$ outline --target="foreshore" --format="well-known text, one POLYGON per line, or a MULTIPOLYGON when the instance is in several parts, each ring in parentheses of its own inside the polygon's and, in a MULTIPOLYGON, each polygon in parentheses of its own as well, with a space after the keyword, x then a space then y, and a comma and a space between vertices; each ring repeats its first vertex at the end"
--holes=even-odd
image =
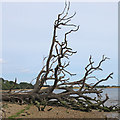
MULTIPOLYGON (((13 89, 12 92, 17 91, 28 91, 29 90, 30 91, 34 89, 13 89)), ((9 92, 9 90, 0 90, 0 92, 9 92)), ((48 87, 42 87, 42 89, 46 89, 48 87)))
MULTIPOLYGON (((38 108, 34 105, 31 104, 30 106, 26 104, 22 105, 21 105, 5 102, 2 103, 2 110, 3 108, 4 112, 1 111, 2 116, 8 118, 14 117, 15 118, 118 118, 118 112, 100 112, 96 110, 94 110, 90 112, 80 112, 82 111, 68 109, 64 107, 50 106, 46 106, 45 111, 38 111, 38 108)), ((26 91, 31 90, 33 89, 21 89, 22 91, 26 91)), ((1 92, 6 92, 9 90, 1 90, 1 92)), ((12 91, 20 91, 20 89, 18 90, 19 89, 15 90, 12 91)), ((48 87, 46 87, 41 88, 44 89, 48 87)), ((112 104, 111 102, 113 101, 110 101, 110 104, 112 104)), ((73 88, 76 89, 80 89, 78 88, 73 88)), ((114 100, 113 102, 115 102, 114 100)))
POLYGON ((11 103, 3 102, 3 108, 4 112, 1 112, 2 116, 4 117, 2 118, 101 118, 105 119, 110 118, 118 118, 118 113, 116 112, 100 112, 96 110, 94 110, 90 112, 83 112, 76 110, 68 109, 64 107, 48 106, 46 106, 45 111, 38 111, 37 107, 33 105, 20 105, 11 103))

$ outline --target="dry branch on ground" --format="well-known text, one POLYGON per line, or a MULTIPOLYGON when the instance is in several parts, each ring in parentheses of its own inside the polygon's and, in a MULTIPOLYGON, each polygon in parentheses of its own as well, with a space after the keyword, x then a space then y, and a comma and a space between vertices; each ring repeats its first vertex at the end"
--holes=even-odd
POLYGON ((67 5, 67 3, 65 3, 64 11, 63 9, 62 13, 58 14, 57 18, 54 23, 54 28, 53 33, 52 44, 51 44, 49 53, 48 57, 44 57, 44 64, 36 79, 36 82, 32 91, 23 93, 12 93, 11 90, 7 93, 2 94, 2 100, 5 101, 17 102, 21 104, 26 103, 31 103, 35 104, 38 108, 38 110, 44 110, 45 106, 48 105, 58 105, 62 106, 76 110, 86 111, 90 111, 93 109, 97 109, 105 111, 109 111, 118 110, 118 107, 114 106, 109 107, 105 106, 104 105, 104 104, 109 98, 107 94, 106 93, 106 97, 103 101, 101 94, 103 92, 102 89, 97 89, 96 86, 100 83, 104 81, 106 81, 110 78, 112 78, 113 73, 111 73, 105 78, 99 79, 95 76, 93 75, 95 71, 102 71, 102 70, 101 66, 103 62, 110 58, 108 58, 103 55, 101 60, 100 61, 97 66, 94 66, 94 61, 92 60, 92 56, 90 56, 88 65, 85 68, 85 72, 83 78, 76 81, 71 82, 69 77, 76 75, 67 70, 67 66, 68 67, 70 63, 69 58, 77 52, 72 50, 73 49, 68 46, 68 41, 67 37, 72 33, 77 32, 79 29, 79 25, 77 25, 70 23, 72 18, 76 15, 76 11, 73 15, 69 16, 70 5, 70 1, 67 5), (58 40, 57 31, 63 29, 64 27, 66 27, 70 28, 70 30, 64 33, 64 39, 60 40, 58 40), (48 80, 53 80, 53 85, 45 89, 41 89, 48 80), (55 88, 56 89, 60 89, 65 90, 60 93, 54 93, 55 88), (89 79, 93 79, 94 84, 92 85, 88 84, 89 79), (88 94, 90 94, 93 93, 97 96, 93 98, 88 96, 88 94), (77 91, 73 89, 76 85, 80 87, 77 91), (94 79, 98 81, 95 84, 94 79), (44 107, 39 107, 44 104, 44 107))

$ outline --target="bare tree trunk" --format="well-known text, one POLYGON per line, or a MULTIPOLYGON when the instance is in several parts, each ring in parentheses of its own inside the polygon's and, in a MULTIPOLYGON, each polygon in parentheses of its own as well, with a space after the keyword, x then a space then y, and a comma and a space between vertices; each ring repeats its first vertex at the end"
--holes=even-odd
POLYGON ((90 56, 88 65, 85 68, 85 73, 82 79, 76 81, 70 82, 70 78, 67 77, 67 75, 71 76, 75 75, 68 71, 67 68, 70 64, 69 57, 76 53, 76 51, 73 51, 72 48, 68 47, 68 43, 67 36, 70 34, 79 30, 79 26, 78 26, 74 24, 70 23, 71 19, 75 16, 76 12, 71 16, 68 17, 70 6, 70 1, 69 4, 65 3, 65 7, 62 13, 58 14, 57 20, 55 20, 54 24, 54 28, 52 42, 49 53, 48 58, 43 58, 46 63, 42 68, 36 79, 36 82, 32 91, 23 93, 6 93, 2 94, 2 99, 3 101, 7 101, 23 103, 28 103, 41 104, 45 106, 48 105, 61 105, 72 109, 85 111, 89 111, 93 109, 99 109, 105 111, 114 110, 118 110, 119 108, 115 106, 116 107, 110 107, 104 106, 104 104, 109 98, 107 94, 106 97, 103 101, 101 98, 102 89, 98 90, 96 87, 100 82, 106 81, 110 78, 112 78, 113 73, 110 73, 106 78, 100 79, 93 75, 95 71, 100 70, 98 71, 102 71, 102 70, 101 66, 103 62, 107 60, 108 58, 103 55, 102 59, 100 61, 97 66, 94 66, 94 61, 92 61, 92 56, 90 56), (68 27, 72 28, 64 34, 64 39, 62 40, 57 40, 57 31, 58 29, 62 29, 64 27, 68 27), (41 89, 44 85, 45 81, 53 80, 54 84, 51 86, 45 89, 41 89), (88 84, 89 79, 97 80, 97 82, 92 85, 88 84), (97 95, 97 98, 93 98, 88 96, 88 93, 93 93, 97 95), (59 94, 52 92, 56 89, 60 89, 65 90, 60 93, 57 93, 59 94), (76 92, 74 89, 75 86, 79 86, 79 88, 76 92), (56 101, 49 101, 52 99, 56 99, 56 101), (67 62, 62 62, 63 60, 67 62))

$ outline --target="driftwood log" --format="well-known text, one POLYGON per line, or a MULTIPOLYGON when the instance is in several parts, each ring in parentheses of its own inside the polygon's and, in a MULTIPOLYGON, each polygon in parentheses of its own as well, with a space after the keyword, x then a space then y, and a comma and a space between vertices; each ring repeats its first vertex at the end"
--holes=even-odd
POLYGON ((67 36, 74 32, 76 32, 79 30, 79 26, 78 26, 74 24, 70 23, 72 18, 74 17, 76 13, 70 16, 68 16, 69 11, 70 7, 70 1, 69 3, 65 3, 65 5, 64 9, 62 13, 58 14, 57 18, 54 23, 54 28, 52 42, 49 53, 48 57, 45 57, 43 61, 44 61, 45 64, 43 66, 41 70, 36 78, 36 82, 32 91, 21 93, 22 92, 15 93, 11 92, 11 88, 8 93, 3 93, 2 96, 2 100, 5 101, 16 102, 20 104, 25 104, 23 103, 31 104, 31 103, 37 106, 39 111, 40 110, 44 110, 45 106, 48 105, 53 105, 62 106, 76 110, 87 111, 91 111, 92 109, 96 109, 102 111, 115 111, 119 109, 117 106, 112 106, 108 107, 103 104, 109 99, 109 98, 107 94, 106 93, 106 97, 103 101, 101 94, 104 91, 101 89, 97 89, 96 86, 100 83, 104 81, 106 81, 110 78, 112 78, 113 73, 110 73, 106 78, 100 79, 93 75, 95 71, 102 71, 102 70, 101 66, 103 62, 110 58, 108 58, 103 55, 101 60, 100 61, 97 66, 94 66, 94 61, 92 60, 92 56, 89 57, 89 62, 87 66, 85 68, 85 72, 83 78, 79 80, 71 82, 69 77, 75 75, 68 71, 67 68, 70 64, 69 57, 76 53, 76 51, 73 51, 72 48, 68 47, 68 43, 67 36), (57 34, 58 30, 60 30, 65 27, 67 27, 71 29, 65 33, 64 34, 64 39, 58 40, 57 38, 57 34), (50 80, 54 81, 53 82, 53 85, 44 89, 41 88, 50 80), (88 94, 90 94, 93 93, 97 96, 93 98, 88 96, 88 94), (94 84, 88 84, 89 79, 93 79, 94 84), (57 89, 61 89, 61 93, 55 93, 54 90, 57 89), (74 87, 79 85, 79 89, 75 90, 74 87), (44 107, 39 107, 42 105, 44 107), (94 81, 96 81, 97 80, 96 84, 94 81))

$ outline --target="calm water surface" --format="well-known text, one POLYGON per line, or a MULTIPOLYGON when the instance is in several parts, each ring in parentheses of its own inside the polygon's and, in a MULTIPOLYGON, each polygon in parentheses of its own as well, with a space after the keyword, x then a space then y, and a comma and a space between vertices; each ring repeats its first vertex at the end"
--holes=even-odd
MULTIPOLYGON (((120 96, 118 95, 118 91, 120 91, 120 88, 105 88, 103 89, 102 98, 105 99, 105 94, 108 94, 109 98, 107 102, 106 101, 105 105, 109 106, 118 104, 118 101, 120 104, 120 96), (118 97, 119 97, 119 98, 118 99, 118 97)), ((56 93, 60 93, 65 90, 57 89, 56 89, 52 92, 56 93)), ((97 97, 96 94, 90 93, 92 94, 85 94, 88 96, 93 97, 91 98, 97 97)), ((74 89, 76 91, 79 89, 74 89)), ((24 92, 23 90, 22 92, 24 92)), ((28 91, 29 91, 29 90, 28 89, 28 91)), ((17 91, 16 90, 16 92, 17 92, 17 91)))
MULTIPOLYGON (((103 89, 102 98, 105 99, 105 94, 108 94, 109 98, 109 100, 104 104, 108 106, 109 106, 118 104, 118 100, 119 102, 120 104, 120 96, 119 99, 118 98, 119 94, 118 96, 118 91, 120 91, 120 88, 105 88, 103 89)), ((63 91, 63 90, 56 89, 55 91, 54 89, 54 93, 59 93, 63 91)), ((86 94, 89 96, 95 98, 93 97, 98 97, 94 94, 86 94)), ((78 89, 75 89, 76 92, 78 89)))
POLYGON ((120 104, 120 99, 119 94, 120 88, 105 88, 103 93, 104 97, 106 93, 108 94, 109 98, 109 99, 106 103, 106 105, 113 105, 118 104, 118 101, 120 104))

